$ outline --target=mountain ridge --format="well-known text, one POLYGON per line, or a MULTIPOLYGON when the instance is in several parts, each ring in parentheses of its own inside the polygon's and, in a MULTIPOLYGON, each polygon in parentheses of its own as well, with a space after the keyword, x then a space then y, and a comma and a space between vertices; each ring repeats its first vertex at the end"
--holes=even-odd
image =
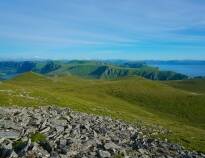
POLYGON ((30 61, 18 62, 0 62, 0 68, 1 78, 8 78, 24 72, 32 71, 43 74, 50 75, 73 75, 87 78, 102 79, 114 79, 127 76, 141 76, 148 79, 155 80, 176 80, 187 79, 188 76, 178 73, 170 71, 160 71, 158 68, 152 67, 140 62, 135 62, 113 63, 101 61, 86 61, 82 60, 82 61, 75 60, 73 61, 42 61, 34 62, 30 61))

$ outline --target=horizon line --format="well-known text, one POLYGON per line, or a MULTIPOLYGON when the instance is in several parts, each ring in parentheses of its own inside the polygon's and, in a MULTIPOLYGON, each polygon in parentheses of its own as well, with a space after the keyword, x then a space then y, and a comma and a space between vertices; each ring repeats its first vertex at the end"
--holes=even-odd
POLYGON ((5 61, 199 61, 197 62, 204 61, 205 63, 205 59, 122 59, 118 58, 108 59, 81 59, 77 58, 69 59, 62 59, 58 58, 60 59, 44 58, 27 58, 23 59, 19 58, 0 58, 0 62, 5 61))

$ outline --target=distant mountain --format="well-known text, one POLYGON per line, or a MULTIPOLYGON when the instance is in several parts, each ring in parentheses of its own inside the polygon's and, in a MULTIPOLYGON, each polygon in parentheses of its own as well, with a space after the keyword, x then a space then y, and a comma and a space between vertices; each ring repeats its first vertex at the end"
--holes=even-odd
POLYGON ((187 76, 182 74, 170 71, 161 71, 157 68, 146 65, 144 62, 122 61, 121 62, 111 61, 77 60, 73 60, 71 61, 35 61, 13 62, 15 61, 0 62, 0 73, 4 75, 0 78, 8 78, 16 75, 22 73, 31 71, 52 76, 55 75, 71 75, 83 77, 87 78, 104 79, 116 79, 121 77, 134 76, 140 76, 148 79, 155 80, 179 80, 188 78, 187 76))

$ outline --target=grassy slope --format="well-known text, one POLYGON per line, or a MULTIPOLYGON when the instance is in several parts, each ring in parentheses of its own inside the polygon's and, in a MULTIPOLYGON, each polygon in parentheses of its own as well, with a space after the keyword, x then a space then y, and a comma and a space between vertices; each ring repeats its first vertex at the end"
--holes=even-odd
POLYGON ((190 79, 190 80, 174 81, 168 81, 164 83, 168 83, 167 84, 174 87, 177 88, 193 92, 201 94, 201 93, 205 94, 205 79, 190 79))
POLYGON ((51 105, 55 104, 63 106, 68 106, 76 110, 105 115, 110 115, 116 118, 122 119, 133 122, 141 120, 149 124, 159 124, 174 131, 170 138, 170 139, 176 142, 181 143, 185 146, 199 150, 205 151, 205 128, 204 124, 205 120, 205 98, 203 94, 199 95, 194 94, 191 92, 174 88, 156 81, 151 81, 140 78, 133 77, 116 80, 86 80, 73 77, 54 77, 49 79, 37 74, 27 73, 14 79, 0 84, 0 104, 3 105, 51 105))

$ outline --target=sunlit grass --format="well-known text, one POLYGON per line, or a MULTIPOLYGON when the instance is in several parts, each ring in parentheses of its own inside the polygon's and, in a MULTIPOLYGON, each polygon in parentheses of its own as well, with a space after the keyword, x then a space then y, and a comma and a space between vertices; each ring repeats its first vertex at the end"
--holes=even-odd
POLYGON ((155 81, 146 80, 142 78, 132 77, 115 80, 90 80, 80 79, 76 77, 65 77, 67 76, 46 78, 43 76, 32 73, 27 73, 10 81, 6 81, 0 85, 0 105, 36 106, 54 105, 70 107, 75 110, 102 115, 111 116, 116 119, 120 119, 134 123, 143 122, 148 125, 158 124, 173 131, 169 137, 171 141, 179 143, 189 148, 205 151, 205 128, 204 124, 205 120, 205 100, 204 94, 198 95, 193 94, 186 89, 182 90, 174 88, 162 83, 155 81))

